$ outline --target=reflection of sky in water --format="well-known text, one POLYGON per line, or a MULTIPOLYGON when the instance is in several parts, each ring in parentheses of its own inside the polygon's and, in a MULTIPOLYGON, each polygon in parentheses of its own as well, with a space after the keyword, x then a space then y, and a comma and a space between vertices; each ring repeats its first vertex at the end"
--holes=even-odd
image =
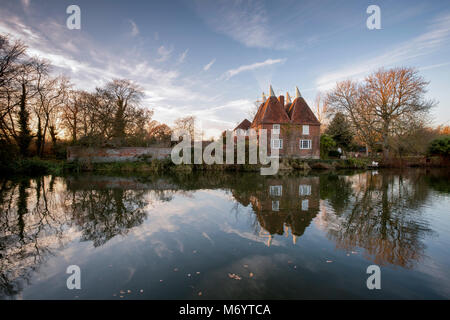
MULTIPOLYGON (((143 221, 95 248, 92 241, 79 241, 84 229, 69 222, 70 237, 61 249, 55 249, 32 275, 17 298, 32 299, 60 298, 64 299, 81 298, 119 299, 124 298, 166 299, 271 298, 444 298, 450 297, 449 272, 450 260, 446 253, 450 242, 450 218, 447 214, 450 201, 447 194, 430 191, 428 197, 398 216, 393 212, 393 218, 398 225, 417 226, 416 242, 423 246, 423 255, 409 256, 411 266, 387 263, 382 266, 382 291, 374 292, 366 288, 366 268, 377 258, 370 253, 371 247, 347 246, 349 241, 364 246, 387 245, 379 239, 367 237, 353 239, 344 229, 352 227, 348 216, 356 207, 359 200, 359 185, 352 184, 353 192, 348 201, 353 205, 339 213, 339 197, 342 193, 334 183, 323 189, 324 178, 320 176, 321 192, 319 201, 319 177, 310 190, 299 185, 312 182, 299 177, 275 182, 268 180, 255 190, 243 195, 236 190, 204 188, 196 190, 158 192, 147 190, 142 194, 144 215, 143 221), (262 226, 270 227, 267 223, 280 223, 274 220, 272 202, 275 198, 280 202, 279 215, 285 214, 296 221, 282 224, 281 234, 270 235, 262 226), (72 264, 80 265, 82 273, 82 290, 67 290, 65 268, 72 264), (269 194, 269 185, 283 183, 282 196, 269 194), (303 208, 304 191, 309 197, 309 208, 303 208), (338 194, 326 195, 328 188, 337 187, 338 194), (419 233, 424 224, 433 232, 419 233), (294 235, 295 223, 302 234, 294 235), (240 280, 232 279, 230 273, 239 276, 240 280), (312 210, 317 210, 314 214, 307 218, 312 210), (310 221, 299 222, 304 217, 310 221), (253 208, 259 213, 258 220, 253 208)), ((378 198, 385 193, 364 195, 377 205, 378 198)), ((57 194, 65 192, 61 180, 54 189, 57 194)), ((345 179, 360 182, 363 177, 356 175, 345 179)), ((86 222, 84 215, 76 220, 86 222)), ((375 181, 378 191, 383 187, 375 181)), ((392 188, 399 188, 394 180, 392 188)), ((399 208, 406 204, 398 202, 399 208)))

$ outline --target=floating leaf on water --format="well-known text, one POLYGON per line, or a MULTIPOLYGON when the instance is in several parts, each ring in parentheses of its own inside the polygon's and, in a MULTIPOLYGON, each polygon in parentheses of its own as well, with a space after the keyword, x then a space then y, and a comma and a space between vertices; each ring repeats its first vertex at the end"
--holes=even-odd
POLYGON ((233 273, 229 273, 228 276, 232 279, 239 280, 243 279, 238 275, 233 273))

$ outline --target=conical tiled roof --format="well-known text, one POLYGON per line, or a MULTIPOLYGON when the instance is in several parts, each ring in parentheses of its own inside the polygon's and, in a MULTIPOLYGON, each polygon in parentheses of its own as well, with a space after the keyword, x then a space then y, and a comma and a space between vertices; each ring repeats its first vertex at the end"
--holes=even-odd
POLYGON ((289 123, 290 120, 283 106, 277 98, 273 96, 270 96, 265 103, 261 104, 253 121, 252 126, 264 123, 274 123, 278 124, 285 123, 289 123))
POLYGON ((291 123, 296 124, 304 124, 319 125, 320 123, 303 98, 301 96, 296 98, 290 107, 288 113, 291 123))

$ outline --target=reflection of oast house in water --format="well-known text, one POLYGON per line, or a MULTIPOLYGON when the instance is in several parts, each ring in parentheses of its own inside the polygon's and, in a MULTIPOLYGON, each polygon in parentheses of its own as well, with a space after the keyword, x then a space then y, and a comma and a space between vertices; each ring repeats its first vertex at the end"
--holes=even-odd
MULTIPOLYGON (((282 178, 272 178, 265 180, 263 188, 250 195, 248 199, 252 206, 260 226, 264 231, 260 232, 260 235, 267 236, 268 240, 267 244, 270 246, 274 234, 289 236, 291 232, 294 245, 298 237, 302 236, 308 226, 319 211, 320 198, 319 189, 319 177, 304 177, 288 178, 284 177, 282 178)), ((233 193, 237 200, 239 196, 233 193)))
POLYGON ((267 100, 263 92, 263 100, 251 124, 246 119, 235 128, 236 135, 244 135, 249 128, 255 130, 259 135, 259 130, 263 129, 267 130, 268 150, 274 149, 278 149, 281 157, 286 156, 298 158, 320 158, 320 123, 309 107, 297 88, 296 89, 296 97, 292 103, 288 92, 286 95, 286 102, 284 96, 276 97, 270 85, 270 94, 267 100))
POLYGON ((268 237, 269 246, 274 235, 291 234, 294 242, 303 235, 313 219, 315 224, 326 232, 327 237, 341 249, 363 251, 366 257, 377 264, 391 264, 407 268, 411 267, 425 256, 425 239, 434 233, 426 216, 422 216, 422 208, 437 191, 448 194, 448 175, 426 173, 416 174, 414 170, 392 174, 381 172, 377 176, 367 172, 348 176, 328 175, 324 174, 316 177, 306 177, 295 174, 281 177, 263 177, 258 174, 240 175, 219 173, 157 177, 146 180, 128 177, 97 177, 87 176, 67 178, 47 177, 16 181, 0 181, 0 269, 0 298, 7 296, 17 296, 43 263, 60 249, 80 236, 82 241, 89 241, 95 246, 101 246, 117 235, 126 235, 129 230, 142 224, 146 217, 149 206, 154 203, 170 201, 174 195, 184 195, 199 189, 230 190, 237 201, 245 206, 251 205, 255 215, 255 222, 268 237))

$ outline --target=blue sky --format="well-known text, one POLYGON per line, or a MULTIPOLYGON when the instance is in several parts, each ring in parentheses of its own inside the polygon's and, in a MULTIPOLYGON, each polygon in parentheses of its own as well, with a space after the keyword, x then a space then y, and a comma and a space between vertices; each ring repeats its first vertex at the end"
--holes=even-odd
POLYGON ((31 54, 46 58, 52 63, 54 72, 68 75, 77 88, 92 89, 114 78, 129 78, 140 84, 145 91, 144 105, 155 110, 154 119, 170 124, 178 117, 194 115, 200 120, 208 138, 232 127, 246 117, 263 90, 266 94, 270 83, 276 94, 294 93, 297 85, 312 108, 317 91, 327 91, 338 81, 350 78, 359 79, 380 67, 415 66, 430 83, 427 97, 440 102, 433 112, 434 124, 450 124, 450 2, 446 1, 194 1, 78 1, 41 1, 33 0, 3 1, 0 7, 0 31, 21 39, 29 46, 31 54), (69 30, 66 26, 66 7, 76 3, 81 9, 81 30, 69 30), (367 7, 373 3, 381 8, 381 30, 370 30, 366 27, 367 7))

